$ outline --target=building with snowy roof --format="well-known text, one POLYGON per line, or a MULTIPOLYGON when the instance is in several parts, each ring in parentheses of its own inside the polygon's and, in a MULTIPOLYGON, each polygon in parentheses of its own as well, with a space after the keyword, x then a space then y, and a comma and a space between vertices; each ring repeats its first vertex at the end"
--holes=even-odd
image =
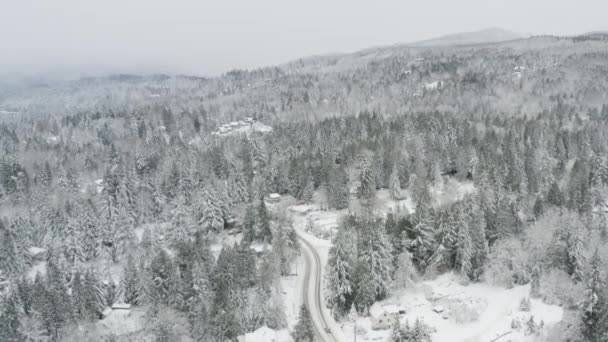
POLYGON ((381 305, 376 303, 370 307, 370 313, 371 327, 375 330, 390 329, 395 319, 399 315, 400 311, 399 307, 395 305, 381 305))

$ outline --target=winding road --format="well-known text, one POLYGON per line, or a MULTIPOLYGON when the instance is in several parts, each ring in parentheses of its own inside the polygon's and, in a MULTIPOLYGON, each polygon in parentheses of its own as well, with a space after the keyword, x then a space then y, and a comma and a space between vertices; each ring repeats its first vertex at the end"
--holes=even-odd
POLYGON ((327 323, 333 318, 326 317, 323 308, 322 291, 321 293, 322 281, 322 264, 318 253, 313 245, 309 242, 302 235, 298 234, 300 239, 305 261, 305 267, 302 298, 304 303, 310 312, 313 324, 318 341, 327 342, 339 342, 328 329, 331 326, 327 323))

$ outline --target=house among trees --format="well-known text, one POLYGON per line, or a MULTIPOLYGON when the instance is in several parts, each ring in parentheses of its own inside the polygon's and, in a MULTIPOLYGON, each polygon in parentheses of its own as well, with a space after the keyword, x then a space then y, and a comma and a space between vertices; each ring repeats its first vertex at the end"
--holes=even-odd
POLYGON ((45 261, 46 255, 46 250, 38 247, 33 246, 28 248, 28 253, 33 261, 45 261))
POLYGON ((369 308, 372 329, 379 330, 390 329, 396 317, 400 314, 400 308, 396 305, 381 305, 376 303, 369 308))

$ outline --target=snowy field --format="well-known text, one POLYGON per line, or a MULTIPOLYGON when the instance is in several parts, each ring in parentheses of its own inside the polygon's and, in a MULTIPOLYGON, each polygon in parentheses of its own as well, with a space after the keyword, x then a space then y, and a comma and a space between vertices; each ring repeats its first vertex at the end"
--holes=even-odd
MULTIPOLYGON (((548 328, 562 319, 563 310, 557 306, 544 304, 539 300, 532 299, 530 311, 523 311, 519 309, 521 299, 529 296, 529 285, 515 287, 511 289, 498 288, 481 283, 462 285, 458 276, 448 272, 434 280, 421 282, 414 288, 397 292, 387 299, 375 305, 382 305, 392 304, 404 309, 406 313, 398 317, 402 323, 407 321, 412 325, 418 318, 437 330, 432 336, 434 342, 488 342, 504 334, 498 341, 524 342, 541 341, 548 328), (544 325, 540 335, 529 335, 526 331, 526 324, 532 316, 537 325, 544 325), (514 322, 519 323, 520 328, 512 328, 514 322)), ((356 318, 357 330, 357 341, 386 341, 392 330, 372 330, 370 317, 356 318)), ((343 321, 342 330, 349 340, 354 341, 354 321, 343 321)))

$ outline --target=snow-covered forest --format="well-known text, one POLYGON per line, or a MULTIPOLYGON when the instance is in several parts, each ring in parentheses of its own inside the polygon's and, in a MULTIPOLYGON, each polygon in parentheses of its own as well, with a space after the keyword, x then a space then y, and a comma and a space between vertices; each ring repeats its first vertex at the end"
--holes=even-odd
MULTIPOLYGON (((357 330, 357 321, 374 323, 376 310, 449 277, 458 286, 509 294, 520 311, 533 313, 501 330, 489 332, 498 341, 608 341, 608 35, 597 34, 567 38, 547 36, 465 47, 393 47, 372 49, 352 54, 309 58, 259 70, 233 70, 217 78, 159 75, 143 76, 121 75, 0 88, 0 341, 239 341, 262 328, 277 332, 276 341, 309 341, 317 337, 315 315, 301 297, 287 294, 285 282, 301 283, 302 236, 328 248, 322 259, 322 306, 330 312, 328 327, 336 341, 363 340, 367 332, 357 330), (321 226, 310 218, 311 212, 332 217, 336 224, 321 226), (557 322, 549 322, 540 308, 554 308, 560 312, 557 322)), ((391 313, 385 341, 440 341, 441 327, 411 307, 404 313, 391 313)), ((450 321, 457 315, 467 324, 484 318, 484 309, 465 313, 452 310, 450 321)), ((442 315, 446 309, 435 304, 433 311, 442 315)))

